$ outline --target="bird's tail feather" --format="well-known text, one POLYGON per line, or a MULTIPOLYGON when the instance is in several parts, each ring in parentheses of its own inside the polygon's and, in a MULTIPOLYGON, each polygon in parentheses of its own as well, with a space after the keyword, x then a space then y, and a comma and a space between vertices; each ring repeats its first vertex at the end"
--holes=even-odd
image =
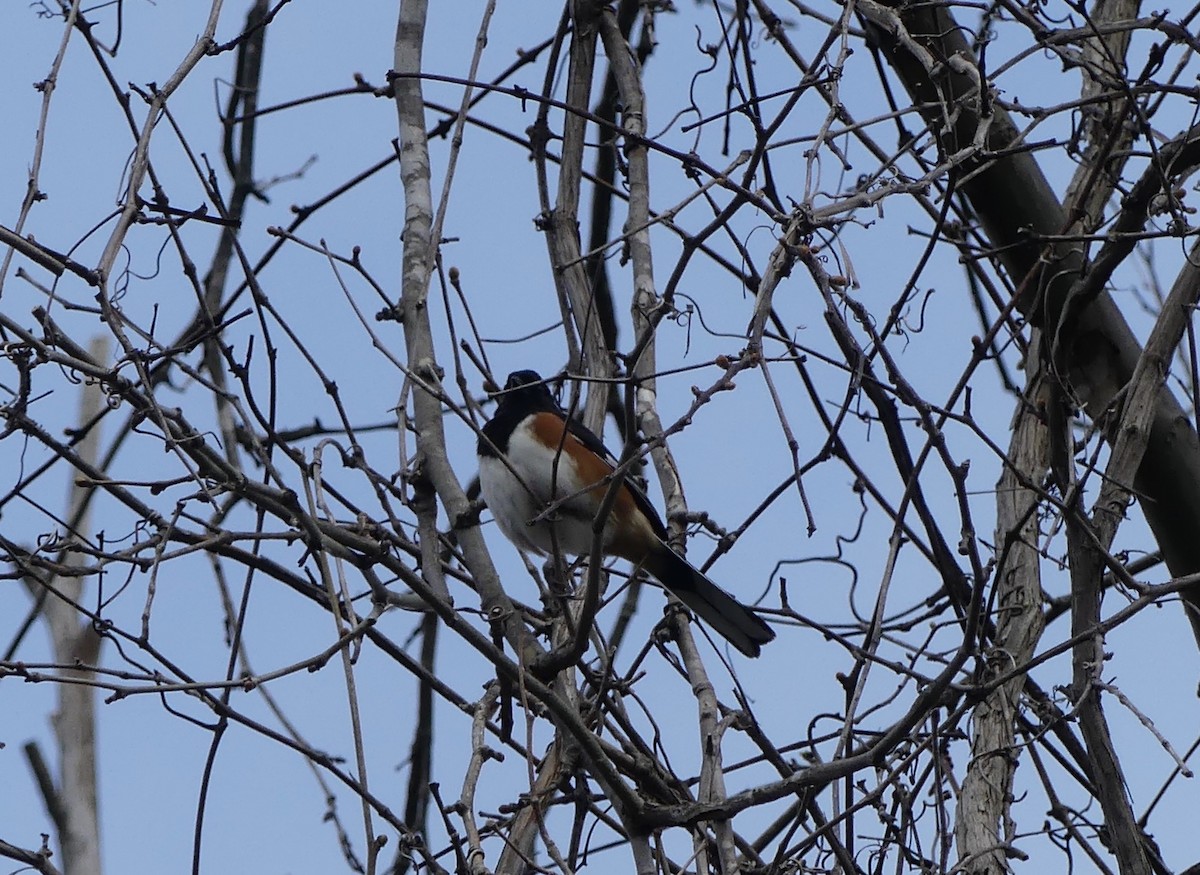
POLYGON ((774 639, 775 633, 758 615, 693 567, 682 557, 664 545, 646 558, 644 567, 703 621, 746 656, 759 657, 761 646, 774 639))

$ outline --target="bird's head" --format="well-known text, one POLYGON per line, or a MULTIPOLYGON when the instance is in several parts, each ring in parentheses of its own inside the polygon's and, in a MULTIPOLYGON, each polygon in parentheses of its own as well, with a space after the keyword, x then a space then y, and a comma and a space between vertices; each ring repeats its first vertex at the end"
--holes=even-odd
POLYGON ((538 409, 557 409, 558 406, 547 382, 537 371, 526 369, 512 372, 508 377, 502 390, 495 395, 501 406, 514 406, 538 409))
POLYGON ((525 386, 533 386, 540 383, 544 388, 544 383, 543 379, 539 373, 533 370, 526 369, 512 372, 507 379, 504 388, 505 392, 517 390, 525 386))

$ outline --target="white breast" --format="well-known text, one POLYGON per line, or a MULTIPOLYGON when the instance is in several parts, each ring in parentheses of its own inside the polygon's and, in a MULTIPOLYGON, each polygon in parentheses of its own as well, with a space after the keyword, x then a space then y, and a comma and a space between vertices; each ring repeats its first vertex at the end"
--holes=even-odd
POLYGON ((480 481, 482 495, 502 532, 521 549, 540 554, 550 554, 557 548, 562 554, 579 555, 588 553, 592 545, 592 519, 595 513, 595 502, 589 493, 574 495, 584 486, 570 457, 546 447, 534 438, 526 424, 522 423, 514 430, 508 445, 508 465, 494 457, 480 457, 480 481), (574 496, 544 518, 539 519, 551 502, 567 496, 574 496))

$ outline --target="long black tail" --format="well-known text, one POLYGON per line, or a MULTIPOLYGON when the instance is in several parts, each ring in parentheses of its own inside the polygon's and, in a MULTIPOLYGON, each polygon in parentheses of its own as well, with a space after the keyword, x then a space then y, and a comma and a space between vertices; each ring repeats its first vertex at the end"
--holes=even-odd
POLYGON ((726 639, 738 650, 749 657, 759 657, 761 646, 774 639, 775 633, 755 612, 743 605, 664 544, 660 550, 656 550, 644 561, 645 568, 711 628, 726 639))

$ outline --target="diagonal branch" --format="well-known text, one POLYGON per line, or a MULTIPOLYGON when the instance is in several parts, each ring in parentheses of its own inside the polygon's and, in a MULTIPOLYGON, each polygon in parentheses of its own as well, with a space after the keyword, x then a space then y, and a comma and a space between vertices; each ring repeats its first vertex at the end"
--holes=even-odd
MULTIPOLYGON (((1069 333, 1054 352, 1061 369, 1092 418, 1101 416, 1131 377, 1143 350, 1103 284, 1132 247, 1132 241, 1112 241, 1101 252, 1099 268, 1088 268, 1078 247, 1047 246, 1041 238, 1063 233, 1069 226, 1067 215, 1032 153, 1018 149, 1019 134, 1010 116, 981 87, 978 68, 967 39, 948 5, 918 4, 894 8, 888 27, 873 21, 868 32, 895 70, 947 154, 974 143, 983 122, 988 122, 984 147, 964 170, 959 189, 971 203, 1004 269, 1018 286, 1018 308, 1031 321, 1053 335, 1069 309, 1069 333), (947 107, 956 111, 947 119, 947 107)), ((1148 441, 1134 481, 1145 514, 1173 576, 1182 577, 1200 569, 1200 540, 1194 537, 1194 520, 1200 518, 1200 441, 1175 396, 1165 386, 1157 390, 1148 441)), ((1118 230, 1142 229, 1151 198, 1170 184, 1170 177, 1192 169, 1200 159, 1200 141, 1194 128, 1164 147, 1116 221, 1118 230)), ((1183 592, 1198 644, 1200 640, 1200 588, 1183 592)))

